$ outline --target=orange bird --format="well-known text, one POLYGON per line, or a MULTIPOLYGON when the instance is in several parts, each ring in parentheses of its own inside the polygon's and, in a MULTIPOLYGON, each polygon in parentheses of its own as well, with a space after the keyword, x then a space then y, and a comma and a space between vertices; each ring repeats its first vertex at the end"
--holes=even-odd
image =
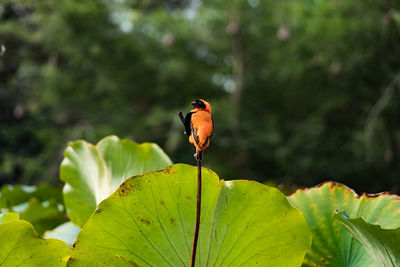
POLYGON ((189 142, 193 144, 196 148, 196 152, 193 156, 198 160, 202 160, 203 156, 203 151, 209 146, 211 137, 213 133, 214 127, 213 120, 211 114, 211 107, 209 103, 202 99, 198 99, 191 103, 194 107, 184 118, 181 112, 179 112, 179 116, 181 120, 185 127, 185 133, 189 138, 189 142))

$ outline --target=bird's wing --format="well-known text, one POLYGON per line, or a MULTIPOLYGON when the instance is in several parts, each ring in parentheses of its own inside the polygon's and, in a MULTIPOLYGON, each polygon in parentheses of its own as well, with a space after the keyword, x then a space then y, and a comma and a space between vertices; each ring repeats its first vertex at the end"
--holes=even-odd
POLYGON ((192 123, 190 123, 191 135, 192 133, 193 138, 198 145, 199 145, 199 137, 197 136, 197 132, 195 128, 194 128, 192 123))
POLYGON ((187 136, 190 136, 192 131, 191 128, 191 119, 193 112, 189 112, 186 116, 184 120, 185 132, 187 136))

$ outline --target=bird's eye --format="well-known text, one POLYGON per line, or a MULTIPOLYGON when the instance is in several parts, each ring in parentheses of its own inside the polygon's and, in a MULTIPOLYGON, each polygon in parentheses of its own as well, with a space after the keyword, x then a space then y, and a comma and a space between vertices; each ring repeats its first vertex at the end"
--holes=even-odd
POLYGON ((200 108, 206 108, 206 106, 203 101, 199 100, 196 100, 196 105, 200 108))

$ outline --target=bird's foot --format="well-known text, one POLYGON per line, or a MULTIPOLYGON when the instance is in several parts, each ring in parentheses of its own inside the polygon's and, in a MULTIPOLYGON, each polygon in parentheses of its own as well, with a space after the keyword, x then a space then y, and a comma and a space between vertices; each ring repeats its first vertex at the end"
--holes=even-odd
POLYGON ((202 156, 202 151, 196 151, 195 155, 194 153, 194 158, 199 161, 201 161, 203 157, 202 156))

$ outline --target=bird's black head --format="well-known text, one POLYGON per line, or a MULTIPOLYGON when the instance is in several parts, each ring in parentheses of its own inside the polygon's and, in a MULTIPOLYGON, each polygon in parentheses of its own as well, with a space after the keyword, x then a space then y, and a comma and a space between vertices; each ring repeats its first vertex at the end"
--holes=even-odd
POLYGON ((202 101, 204 100, 198 99, 196 100, 191 103, 194 107, 204 109, 206 108, 206 104, 202 101))

